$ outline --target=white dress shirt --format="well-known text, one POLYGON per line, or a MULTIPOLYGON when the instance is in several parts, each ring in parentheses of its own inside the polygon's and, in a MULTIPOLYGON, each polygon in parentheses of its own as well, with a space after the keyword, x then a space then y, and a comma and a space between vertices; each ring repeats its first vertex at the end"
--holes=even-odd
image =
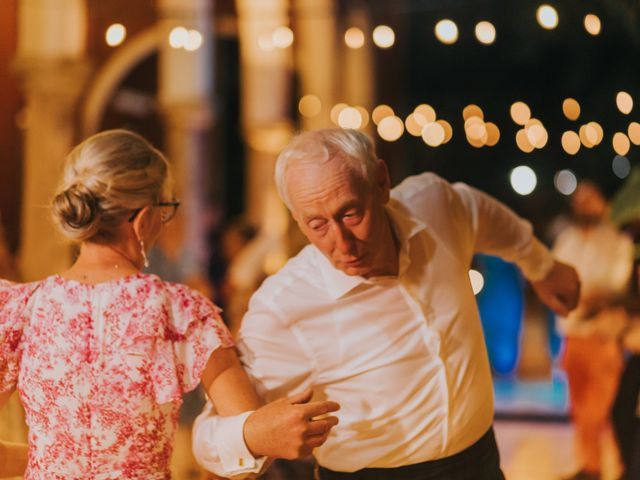
MULTIPOLYGON (((611 223, 603 222, 587 228, 571 225, 561 232, 554 244, 553 251, 556 258, 574 267, 578 272, 581 282, 581 299, 602 298, 603 307, 623 297, 628 291, 632 274, 634 255, 634 244, 629 236, 621 232, 611 223)), ((598 327, 595 322, 584 319, 594 313, 591 307, 580 304, 565 318, 560 318, 559 327, 565 335, 583 337, 593 335, 598 327)))
MULTIPOLYGON (((306 247, 274 275, 267 279, 253 296, 240 331, 238 345, 243 363, 260 394, 268 401, 313 387, 316 399, 330 399, 340 403, 339 422, 324 445, 313 452, 320 466, 339 471, 351 472, 368 467, 389 468, 442 458, 458 453, 473 444, 491 427, 493 419, 493 396, 491 374, 476 303, 467 272, 476 251, 495 255, 517 263, 530 280, 542 279, 554 265, 550 252, 533 236, 531 225, 494 199, 466 185, 452 185, 431 173, 408 178, 393 190, 387 211, 400 246, 398 276, 367 279, 342 273, 312 244, 306 247)), ((254 462, 242 442, 232 445, 224 439, 239 438, 238 434, 225 430, 228 420, 216 416, 209 406, 194 424, 194 454, 204 467, 224 476, 241 478, 260 469, 260 462, 254 462)))

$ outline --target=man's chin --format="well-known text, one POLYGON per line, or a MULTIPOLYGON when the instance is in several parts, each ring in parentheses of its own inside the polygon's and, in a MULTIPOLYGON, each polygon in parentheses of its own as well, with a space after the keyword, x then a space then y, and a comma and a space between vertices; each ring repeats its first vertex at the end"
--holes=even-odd
POLYGON ((358 265, 341 264, 338 268, 344 273, 350 276, 367 276, 370 270, 370 266, 366 265, 356 264, 358 265))

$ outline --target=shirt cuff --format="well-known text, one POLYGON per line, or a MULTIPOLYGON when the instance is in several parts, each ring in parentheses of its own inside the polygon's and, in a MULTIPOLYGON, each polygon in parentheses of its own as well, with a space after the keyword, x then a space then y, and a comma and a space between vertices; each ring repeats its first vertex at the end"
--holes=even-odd
POLYGON ((205 418, 194 425, 194 452, 198 461, 205 469, 223 477, 242 478, 249 478, 256 474, 260 473, 265 465, 266 457, 255 458, 250 452, 244 440, 244 425, 247 419, 253 412, 249 411, 238 415, 226 417, 216 416, 205 418))
POLYGON ((549 249, 536 238, 532 236, 532 239, 527 250, 516 262, 524 275, 530 282, 535 282, 543 279, 547 276, 554 266, 555 260, 549 249))

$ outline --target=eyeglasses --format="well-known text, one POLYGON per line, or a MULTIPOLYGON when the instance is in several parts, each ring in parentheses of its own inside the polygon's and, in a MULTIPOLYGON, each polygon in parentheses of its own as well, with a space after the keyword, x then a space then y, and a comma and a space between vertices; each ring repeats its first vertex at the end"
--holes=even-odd
MULTIPOLYGON (((158 202, 151 205, 152 207, 156 207, 161 209, 160 215, 160 219, 163 224, 170 222, 175 216, 180 205, 180 200, 175 200, 173 201, 158 202)), ((134 211, 127 221, 133 222, 138 214, 142 211, 142 207, 134 211)))

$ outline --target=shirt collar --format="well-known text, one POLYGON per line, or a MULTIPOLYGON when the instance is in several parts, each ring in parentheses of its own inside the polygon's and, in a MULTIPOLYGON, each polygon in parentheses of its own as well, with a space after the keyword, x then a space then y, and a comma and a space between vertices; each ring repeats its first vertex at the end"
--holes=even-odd
MULTIPOLYGON (((399 202, 392 198, 385 207, 386 211, 389 216, 394 233, 400 244, 399 261, 399 277, 405 272, 410 262, 410 240, 419 232, 425 229, 425 225, 410 214, 410 212, 399 202)), ((348 293, 361 284, 368 283, 376 279, 369 279, 359 276, 354 276, 348 275, 338 269, 336 269, 321 251, 314 247, 316 254, 320 272, 325 282, 328 293, 333 300, 337 300, 348 293)))

